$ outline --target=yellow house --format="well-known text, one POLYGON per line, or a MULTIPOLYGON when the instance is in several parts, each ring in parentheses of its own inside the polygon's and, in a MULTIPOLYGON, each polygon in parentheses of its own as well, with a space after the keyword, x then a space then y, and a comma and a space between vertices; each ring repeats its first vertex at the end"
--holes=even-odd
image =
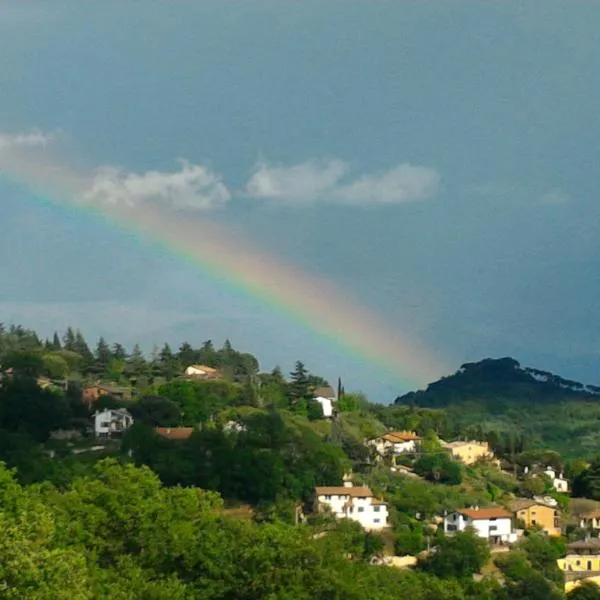
POLYGON ((526 529, 535 526, 540 526, 548 535, 557 536, 561 536, 560 518, 560 514, 557 508, 549 506, 531 499, 518 498, 510 504, 510 508, 517 520, 524 522, 526 529))
POLYGON ((600 578, 600 539, 596 538, 590 538, 592 539, 582 540, 567 545, 567 555, 563 558, 557 560, 558 567, 564 572, 565 578, 565 591, 568 592, 584 581, 592 581, 597 583, 600 578))
POLYGON ((455 441, 446 444, 446 448, 450 451, 453 457, 468 465, 474 464, 476 462, 481 459, 490 459, 494 457, 493 452, 491 451, 487 442, 471 441, 455 441))

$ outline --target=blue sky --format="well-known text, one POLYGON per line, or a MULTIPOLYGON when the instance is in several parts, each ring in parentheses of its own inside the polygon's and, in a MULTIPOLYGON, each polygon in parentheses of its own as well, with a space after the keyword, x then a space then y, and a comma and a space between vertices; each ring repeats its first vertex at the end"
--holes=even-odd
MULTIPOLYGON (((178 171, 180 157, 220 177, 228 196, 201 195, 202 210, 248 235, 273 254, 336 283, 399 330, 406 331, 454 365, 488 356, 511 355, 525 363, 591 382, 599 383, 600 337, 598 298, 600 253, 597 150, 600 144, 600 40, 597 35, 600 4, 592 2, 360 2, 331 0, 169 3, 147 0, 143 3, 0 0, 0 132, 13 136, 30 131, 59 132, 61 153, 77 170, 118 167, 120 183, 131 173, 178 171)), ((75 321, 91 339, 100 334, 145 344, 231 338, 234 344, 257 354, 266 369, 279 362, 287 370, 297 357, 330 378, 339 375, 383 402, 406 390, 372 365, 364 365, 254 301, 237 296, 186 265, 80 214, 39 206, 23 190, 0 187, 0 320, 21 320, 46 332, 75 321)))

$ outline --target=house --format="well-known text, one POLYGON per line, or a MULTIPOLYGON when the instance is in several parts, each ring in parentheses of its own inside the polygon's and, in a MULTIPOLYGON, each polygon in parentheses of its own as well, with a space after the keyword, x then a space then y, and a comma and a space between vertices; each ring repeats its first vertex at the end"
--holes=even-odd
POLYGON ((219 370, 205 365, 194 364, 189 366, 185 369, 184 376, 189 378, 200 379, 217 379, 221 378, 221 374, 219 370))
POLYGON ((407 452, 414 452, 417 448, 417 444, 423 439, 413 431, 397 431, 393 432, 388 432, 377 437, 367 441, 367 445, 375 449, 380 456, 384 456, 391 455, 395 456, 407 452))
POLYGON ((568 481, 564 478, 562 473, 558 474, 552 467, 547 467, 543 472, 552 482, 554 489, 558 492, 565 493, 569 493, 569 486, 568 481))
POLYGON ((449 450, 454 458, 460 460, 466 465, 470 465, 482 459, 492 459, 494 456, 487 442, 471 441, 459 441, 448 442, 445 447, 445 448, 449 450))
POLYGON ((462 509, 451 513, 444 517, 444 534, 451 535, 454 533, 463 531, 469 527, 473 528, 479 537, 486 539, 492 544, 500 544, 511 543, 517 540, 516 532, 513 526, 512 514, 501 507, 496 507, 484 508, 474 507, 462 509))
POLYGON ((388 511, 386 503, 376 498, 369 487, 355 486, 350 482, 346 481, 343 486, 327 486, 315 488, 315 507, 317 511, 322 512, 329 509, 337 518, 346 518, 358 522, 365 530, 379 530, 388 526, 388 511))
POLYGON ((579 516, 579 527, 586 529, 600 530, 600 510, 599 509, 581 513, 579 516))
POLYGON ((565 576, 565 592, 568 592, 584 581, 590 581, 596 583, 600 583, 600 539, 596 538, 588 538, 567 545, 567 553, 565 557, 557 560, 558 567, 562 570, 565 576))
POLYGON ((96 411, 94 415, 94 436, 107 438, 124 433, 134 423, 133 418, 129 412, 125 409, 106 409, 102 411, 96 411))
POLYGON ((336 401, 336 396, 335 392, 331 386, 317 387, 312 392, 313 400, 320 404, 325 418, 332 418, 334 410, 334 405, 336 401))
POLYGON ((555 506, 551 506, 538 499, 517 498, 510 504, 510 508, 516 520, 524 522, 525 529, 536 525, 541 527, 550 536, 561 536, 560 516, 560 512, 555 506))
POLYGON ((131 388, 108 385, 103 385, 97 384, 95 385, 84 388, 82 392, 82 401, 90 407, 101 398, 106 396, 110 396, 120 401, 130 401, 132 396, 131 393, 131 388))
POLYGON ((186 440, 190 438, 194 431, 194 427, 175 427, 171 428, 167 427, 156 427, 155 431, 158 435, 167 439, 175 441, 179 441, 186 440))

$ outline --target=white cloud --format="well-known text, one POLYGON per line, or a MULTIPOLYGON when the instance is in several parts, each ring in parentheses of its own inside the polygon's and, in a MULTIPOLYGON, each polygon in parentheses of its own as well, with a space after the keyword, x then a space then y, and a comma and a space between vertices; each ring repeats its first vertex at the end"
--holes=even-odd
POLYGON ((378 175, 366 175, 351 183, 335 191, 335 197, 344 203, 363 204, 396 204, 405 202, 425 199, 432 196, 437 192, 440 181, 440 177, 436 170, 426 167, 404 164, 378 175))
POLYGON ((160 202, 168 204, 174 208, 189 210, 207 210, 217 208, 227 203, 230 198, 230 192, 219 176, 206 167, 182 161, 180 170, 173 172, 148 171, 140 174, 126 172, 114 167, 105 167, 98 169, 92 180, 91 184, 81 195, 86 202, 129 206, 133 207, 145 202, 160 202))
POLYGON ((322 202, 362 205, 395 204, 424 199, 436 193, 441 177, 434 169, 406 164, 402 164, 388 171, 372 175, 364 175, 356 179, 345 181, 350 170, 347 164, 339 160, 332 160, 327 162, 310 161, 292 166, 271 166, 265 163, 260 163, 246 185, 246 194, 252 197, 295 204, 322 202))
POLYGON ((246 188, 247 193, 253 197, 294 202, 313 202, 320 199, 335 188, 348 170, 348 166, 344 162, 337 160, 333 160, 325 163, 320 163, 312 161, 289 167, 277 166, 269 166, 265 163, 260 163, 257 169, 248 182, 246 188))
POLYGON ((55 139, 55 134, 46 133, 39 130, 30 130, 32 131, 14 134, 2 133, 0 131, 0 151, 22 148, 34 148, 45 147, 55 139))

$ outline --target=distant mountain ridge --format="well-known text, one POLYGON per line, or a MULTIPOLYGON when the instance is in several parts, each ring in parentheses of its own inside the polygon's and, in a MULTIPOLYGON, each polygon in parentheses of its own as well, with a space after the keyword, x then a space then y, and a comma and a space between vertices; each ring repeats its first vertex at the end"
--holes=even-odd
POLYGON ((518 361, 510 357, 497 359, 487 358, 478 362, 463 364, 456 373, 429 384, 425 390, 408 393, 395 399, 394 404, 413 404, 425 407, 442 407, 474 400, 484 401, 494 399, 510 400, 517 402, 544 402, 563 401, 570 398, 585 399, 600 398, 600 386, 583 384, 577 381, 566 379, 547 371, 521 366, 518 361))

